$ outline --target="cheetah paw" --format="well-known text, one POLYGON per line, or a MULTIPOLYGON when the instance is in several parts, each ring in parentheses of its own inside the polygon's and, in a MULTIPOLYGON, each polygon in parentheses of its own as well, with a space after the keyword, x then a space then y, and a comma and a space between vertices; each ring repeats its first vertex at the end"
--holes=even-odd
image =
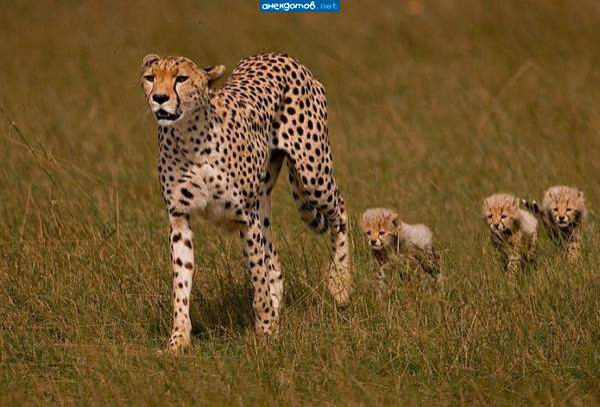
POLYGON ((167 347, 166 352, 173 354, 182 354, 190 350, 191 346, 191 341, 190 337, 181 333, 174 333, 169 340, 167 347))
POLYGON ((262 340, 268 341, 269 339, 277 337, 279 332, 279 327, 278 323, 273 323, 266 325, 259 321, 255 321, 255 332, 258 337, 262 340))
POLYGON ((328 288, 334 300, 338 307, 344 308, 348 306, 350 301, 350 296, 352 292, 351 283, 349 282, 342 282, 340 278, 328 278, 328 288))

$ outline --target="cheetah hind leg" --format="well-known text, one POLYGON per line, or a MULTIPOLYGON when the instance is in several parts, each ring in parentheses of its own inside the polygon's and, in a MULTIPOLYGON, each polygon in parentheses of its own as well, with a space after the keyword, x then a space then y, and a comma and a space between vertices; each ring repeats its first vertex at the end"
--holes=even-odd
POLYGON ((350 262, 350 257, 347 216, 343 200, 338 194, 336 214, 331 223, 330 232, 332 257, 327 276, 327 282, 328 288, 336 303, 340 306, 344 307, 348 305, 352 289, 352 274, 350 262))
POLYGON ((427 249, 426 249, 423 263, 423 267, 426 272, 438 283, 443 283, 443 276, 441 266, 441 257, 433 246, 427 249))
POLYGON ((327 231, 329 226, 326 218, 312 205, 309 202, 306 198, 299 180, 300 178, 294 167, 288 163, 289 178, 289 182, 292 188, 292 196, 297 209, 300 214, 302 220, 310 229, 319 234, 321 234, 327 231))
POLYGON ((315 178, 315 174, 307 173, 304 178, 298 173, 298 169, 288 159, 289 181, 292 186, 294 200, 303 220, 310 228, 318 233, 322 233, 329 229, 330 234, 331 258, 327 273, 327 287, 335 301, 338 305, 344 307, 348 305, 352 289, 352 275, 350 261, 350 252, 349 248, 347 215, 344 202, 331 174, 321 174, 324 185, 328 186, 330 190, 326 191, 327 187, 319 189, 307 183, 308 179, 315 178))

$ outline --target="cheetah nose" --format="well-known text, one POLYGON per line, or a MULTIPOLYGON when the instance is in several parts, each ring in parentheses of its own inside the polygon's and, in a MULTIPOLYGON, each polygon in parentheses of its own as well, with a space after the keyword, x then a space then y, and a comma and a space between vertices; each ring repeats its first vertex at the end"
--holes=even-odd
POLYGON ((565 220, 565 216, 558 216, 558 220, 561 221, 561 222, 565 220))
POLYGON ((375 245, 377 242, 377 240, 375 240, 371 239, 370 241, 371 245, 375 245))
POLYGON ((152 97, 153 101, 154 101, 159 104, 163 104, 165 102, 169 100, 169 96, 164 94, 154 94, 152 97))
POLYGON ((500 227, 500 223, 495 223, 493 224, 494 228, 499 229, 500 227))

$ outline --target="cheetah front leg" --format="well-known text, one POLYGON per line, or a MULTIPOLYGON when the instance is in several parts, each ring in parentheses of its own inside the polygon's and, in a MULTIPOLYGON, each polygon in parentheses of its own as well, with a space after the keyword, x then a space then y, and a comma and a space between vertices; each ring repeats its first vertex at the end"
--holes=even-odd
POLYGON ((519 271, 523 257, 523 251, 527 244, 527 238, 519 231, 510 236, 504 247, 506 259, 506 271, 508 274, 509 278, 512 278, 515 273, 519 271))
POLYGON ((253 302, 253 306, 255 314, 255 328, 257 333, 267 335, 276 334, 278 329, 279 311, 279 300, 272 284, 269 283, 269 271, 266 256, 265 243, 262 232, 260 219, 257 213, 253 213, 250 217, 249 225, 242 230, 241 236, 243 240, 243 250, 249 272, 251 277, 254 295, 253 302))
POLYGON ((171 230, 170 234, 171 250, 171 257, 173 272, 173 286, 172 305, 173 309, 172 328, 171 335, 168 344, 168 350, 175 352, 182 352, 188 349, 191 344, 191 322, 189 316, 189 307, 190 297, 194 267, 194 262, 193 245, 192 241, 193 235, 186 216, 172 216, 170 219, 171 230))
POLYGON ((528 265, 534 270, 537 269, 537 241, 538 237, 536 232, 528 237, 528 241, 524 256, 524 259, 528 265))
POLYGON ((386 290, 387 285, 386 278, 386 273, 385 269, 387 264, 389 260, 385 253, 380 251, 373 251, 373 255, 376 261, 377 267, 373 276, 373 283, 376 294, 379 299, 383 298, 386 290))
POLYGON ((511 278, 519 269, 521 261, 521 256, 518 250, 511 248, 508 252, 506 256, 506 264, 505 269, 511 278))
POLYGON ((579 228, 576 228, 568 239, 566 247, 567 253, 567 259, 571 262, 575 262, 581 259, 581 232, 579 228))

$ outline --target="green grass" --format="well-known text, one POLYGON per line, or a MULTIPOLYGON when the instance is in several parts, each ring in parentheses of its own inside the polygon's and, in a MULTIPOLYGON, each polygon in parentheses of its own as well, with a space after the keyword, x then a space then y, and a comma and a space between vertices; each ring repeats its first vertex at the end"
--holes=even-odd
POLYGON ((0 16, 0 91, 0 403, 118 404, 285 404, 391 405, 408 404, 600 404, 600 235, 594 207, 600 200, 600 11, 595 1, 424 1, 422 14, 411 15, 404 1, 342 1, 342 14, 258 14, 258 0, 147 2, 55 2, 23 1, 4 4, 0 16), (330 132, 337 178, 351 213, 356 293, 348 310, 336 310, 323 285, 322 273, 327 261, 327 239, 310 234, 298 220, 284 176, 275 191, 275 238, 280 248, 286 284, 281 336, 269 343, 257 342, 252 327, 250 294, 237 241, 194 219, 198 265, 192 301, 193 351, 184 357, 157 356, 169 335, 171 273, 169 269, 167 225, 156 175, 157 143, 154 119, 147 113, 138 79, 141 57, 150 52, 187 55, 203 66, 224 62, 230 71, 241 57, 269 51, 283 51, 303 61, 326 86, 330 108, 330 132), (519 275, 514 285, 508 285, 492 252, 478 208, 483 197, 501 189, 537 199, 547 186, 565 183, 584 189, 592 209, 583 262, 573 267, 542 237, 539 269, 519 275), (378 205, 397 207, 407 221, 430 224, 444 257, 446 288, 440 293, 416 283, 394 283, 395 292, 385 304, 378 303, 369 289, 372 262, 355 222, 363 208, 378 205))

